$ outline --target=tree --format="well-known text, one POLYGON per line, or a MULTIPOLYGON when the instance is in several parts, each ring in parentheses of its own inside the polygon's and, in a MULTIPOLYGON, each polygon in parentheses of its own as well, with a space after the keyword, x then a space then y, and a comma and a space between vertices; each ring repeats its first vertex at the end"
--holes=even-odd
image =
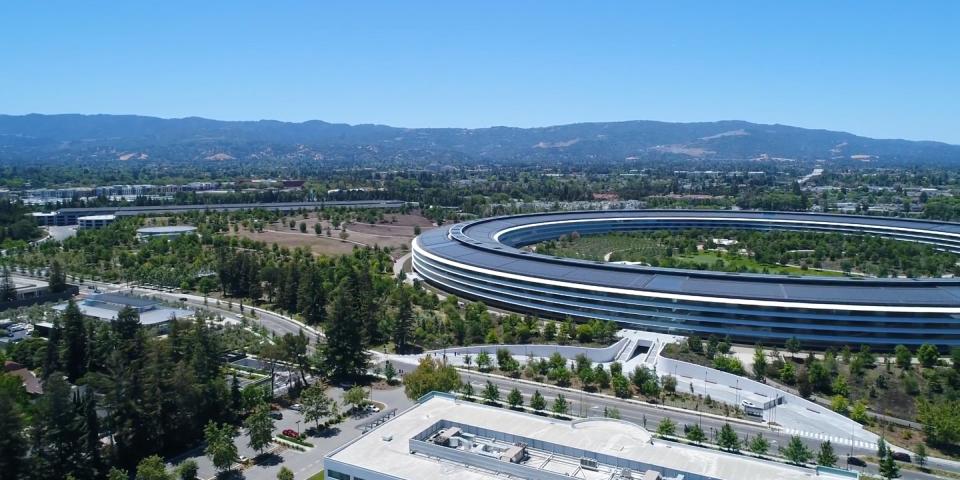
POLYGON ((360 274, 352 274, 345 277, 333 292, 328 319, 328 326, 325 332, 327 341, 324 350, 324 360, 333 378, 353 378, 361 375, 367 370, 368 356, 365 350, 364 336, 357 333, 366 331, 364 319, 370 309, 363 305, 365 300, 360 297, 369 297, 371 292, 361 291, 360 282, 357 278, 360 274))
POLYGON ((187 459, 180 464, 177 468, 177 474, 181 480, 195 480, 197 476, 199 467, 196 461, 192 459, 187 459))
POLYGON ((767 361, 765 353, 762 346, 759 344, 755 347, 753 359, 753 370, 754 378, 759 381, 763 381, 765 378, 767 366, 767 361))
POLYGON ((500 399, 500 394, 499 389, 497 385, 488 380, 482 394, 483 397, 486 402, 492 404, 498 402, 500 399))
POLYGON ((912 354, 908 347, 901 345, 897 345, 895 348, 895 353, 896 363, 899 368, 903 369, 907 369, 911 366, 912 360, 912 354))
POLYGON ((129 480, 129 475, 127 471, 116 467, 111 467, 107 475, 107 480, 129 480))
POLYGON ((883 437, 879 437, 877 444, 877 457, 881 459, 887 455, 888 450, 889 450, 883 437))
POLYGON ((204 428, 204 436, 207 444, 205 450, 206 456, 210 458, 215 468, 220 471, 224 471, 230 468, 238 459, 238 454, 234 439, 237 433, 234 427, 228 424, 218 424, 212 421, 204 428))
POLYGON ((49 288, 51 292, 56 293, 63 292, 66 288, 66 276, 61 263, 57 260, 53 260, 50 267, 48 276, 49 288))
POLYGON ((409 289, 403 286, 401 286, 395 290, 394 299, 394 303, 396 307, 396 313, 393 331, 393 338, 397 353, 404 353, 407 348, 407 342, 413 322, 413 307, 409 289))
POLYGON ((917 445, 915 450, 914 459, 915 463, 922 469, 926 463, 927 459, 927 454, 925 444, 921 443, 917 445))
POLYGON ((694 424, 687 429, 686 434, 686 438, 691 441, 697 444, 700 444, 705 441, 707 437, 705 433, 699 424, 694 424))
POLYGON ((552 410, 555 415, 559 416, 563 416, 567 414, 569 409, 569 405, 565 398, 562 394, 558 394, 553 403, 552 410))
POLYGON ((479 371, 484 372, 489 372, 492 367, 492 361, 491 357, 487 351, 483 350, 477 355, 476 362, 477 367, 479 371))
POLYGON ((162 458, 158 455, 152 455, 141 460, 137 466, 135 480, 173 480, 173 476, 167 472, 162 458))
POLYGON ((87 331, 84 323, 83 314, 71 298, 68 303, 63 315, 62 345, 63 345, 62 359, 69 381, 74 382, 86 373, 87 361, 88 343, 86 335, 87 331))
POLYGON ((290 469, 283 465, 279 471, 278 470, 277 476, 277 480, 294 480, 295 478, 294 473, 290 469))
POLYGON ((425 356, 415 370, 405 375, 403 381, 407 397, 413 400, 418 399, 432 391, 449 392, 458 390, 461 384, 460 375, 454 367, 438 360, 434 360, 432 356, 425 356))
POLYGON ((748 447, 749 451, 759 456, 765 455, 768 451, 770 447, 770 442, 763 437, 762 433, 758 433, 749 443, 748 447))
POLYGON ((0 303, 13 301, 17 299, 16 288, 12 279, 8 268, 5 265, 0 272, 0 303))
POLYGON ((938 363, 940 354, 938 348, 931 344, 923 344, 917 351, 917 357, 922 366, 926 368, 932 368, 938 363))
POLYGON ((397 371, 393 364, 389 360, 385 362, 383 374, 388 384, 393 384, 397 374, 397 371))
POLYGON ((663 436, 674 436, 676 432, 676 423, 668 417, 664 417, 658 425, 657 430, 657 434, 663 436))
POLYGON ((960 371, 960 347, 953 347, 951 350, 951 362, 954 370, 960 371))
POLYGON ((820 449, 816 457, 816 463, 821 466, 830 467, 835 466, 838 459, 835 453, 831 442, 828 440, 820 444, 820 449))
POLYGON ((535 411, 540 412, 546 408, 546 402, 539 390, 535 390, 535 391, 531 398, 530 405, 535 411))
POLYGON ((792 337, 786 341, 786 348, 793 356, 800 351, 802 346, 800 340, 796 337, 792 337))
POLYGON ((879 473, 882 478, 889 480, 901 477, 900 476, 900 469, 893 456, 893 452, 888 449, 887 454, 879 461, 879 473))
MULTIPOLYGON (((26 464, 27 444, 23 435, 23 426, 21 417, 17 409, 13 396, 4 391, 0 391, 0 480, 15 480, 21 478, 21 474, 26 475, 26 464)), ((0 373, 0 378, 6 377, 4 373, 0 373)), ((7 378, 17 378, 11 376, 7 378)), ((20 383, 18 378, 16 383, 20 383)))
POLYGON ((739 451, 740 441, 738 436, 729 423, 725 423, 721 429, 718 436, 717 443, 721 449, 733 452, 739 451))
POLYGON ((862 424, 869 424, 870 420, 867 411, 867 403, 862 399, 858 399, 854 404, 850 412, 850 418, 855 421, 862 424))
POLYGON ((342 400, 344 405, 351 405, 350 410, 355 410, 360 408, 367 403, 368 393, 366 389, 358 385, 355 385, 345 392, 342 400))
POLYGON ((522 394, 518 388, 514 387, 508 395, 507 400, 511 408, 515 409, 523 404, 523 399, 522 394))
POLYGON ((262 404, 255 409, 253 413, 246 418, 244 422, 249 438, 248 446, 260 453, 272 442, 274 426, 274 421, 270 414, 270 410, 268 404, 262 404))
POLYGON ((620 398, 629 398, 631 395, 631 386, 629 380, 625 376, 621 375, 614 375, 611 381, 611 384, 615 395, 620 398))
POLYGON ((802 465, 809 461, 813 456, 812 452, 804 444, 799 436, 792 436, 786 447, 781 449, 781 454, 790 462, 797 465, 802 465))
POLYGON ((922 426, 928 442, 932 444, 951 445, 960 444, 960 400, 929 400, 925 398, 919 400, 917 417, 922 426))

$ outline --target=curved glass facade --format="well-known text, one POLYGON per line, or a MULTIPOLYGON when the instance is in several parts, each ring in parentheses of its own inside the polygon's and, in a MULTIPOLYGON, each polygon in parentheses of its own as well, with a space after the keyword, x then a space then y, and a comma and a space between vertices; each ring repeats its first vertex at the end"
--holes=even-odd
MULTIPOLYGON (((564 220, 564 213, 540 216, 526 216, 514 225, 471 232, 471 227, 488 221, 436 230, 417 238, 413 252, 413 267, 427 282, 443 290, 511 310, 556 318, 613 320, 625 326, 668 333, 728 336, 739 342, 780 343, 793 336, 810 345, 870 344, 888 348, 898 344, 917 345, 930 342, 941 346, 960 346, 960 298, 952 295, 960 291, 960 282, 950 279, 925 281, 900 279, 858 282, 847 279, 788 279, 761 275, 736 276, 732 284, 726 274, 696 272, 622 268, 521 253, 514 248, 576 231, 585 234, 671 228, 747 228, 840 231, 845 233, 880 234, 904 240, 933 243, 946 250, 960 249, 960 237, 923 228, 883 229, 884 225, 826 225, 821 222, 800 223, 795 219, 745 222, 728 218, 659 221, 655 218, 574 221, 564 220), (708 290, 719 284, 735 286, 730 295, 710 295, 690 288, 694 284, 708 290), (676 289, 623 288, 622 283, 634 277, 644 286, 676 284, 676 289), (776 297, 777 287, 789 292, 799 289, 810 293, 807 298, 776 297), (828 298, 818 302, 817 292, 828 298), (872 298, 883 299, 873 304, 868 301, 872 298), (748 291, 754 285, 758 293, 748 291)), ((492 220, 503 223, 513 217, 492 220)))

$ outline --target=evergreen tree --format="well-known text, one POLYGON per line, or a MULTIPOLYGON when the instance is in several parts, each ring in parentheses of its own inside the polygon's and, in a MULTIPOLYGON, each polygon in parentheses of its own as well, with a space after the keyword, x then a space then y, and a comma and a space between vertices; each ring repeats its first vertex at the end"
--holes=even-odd
POLYGON ((9 270, 5 265, 0 272, 0 303, 15 301, 17 297, 16 292, 16 288, 11 277, 9 270))
POLYGON ((751 452, 759 456, 763 456, 769 451, 770 445, 769 441, 763 437, 762 433, 758 433, 750 442, 748 447, 751 452))
POLYGON ((354 378, 363 374, 366 370, 368 358, 365 348, 363 335, 357 335, 364 330, 363 313, 358 308, 358 297, 368 296, 370 292, 364 292, 357 290, 355 282, 348 278, 343 280, 333 293, 333 297, 330 307, 329 324, 325 332, 327 342, 324 348, 324 361, 333 378, 354 378))
POLYGON ((831 467, 835 466, 838 459, 832 446, 831 442, 828 440, 820 444, 820 449, 815 460, 819 466, 831 467))
POLYGON ((70 300, 63 314, 63 351, 61 356, 64 369, 70 382, 74 382, 86 373, 87 365, 88 341, 86 335, 87 331, 84 322, 83 315, 73 300, 70 300))
POLYGON ((882 478, 889 480, 901 477, 900 476, 900 469, 893 456, 893 452, 888 449, 885 456, 881 458, 879 465, 879 473, 882 478))
POLYGON ((511 408, 517 408, 523 404, 523 399, 522 394, 518 388, 514 387, 508 395, 507 400, 511 408))
POLYGON ((729 423, 725 423, 721 429, 718 436, 717 443, 720 448, 724 450, 735 452, 739 452, 740 441, 738 436, 729 423))
POLYGON ((531 398, 530 405, 531 408, 538 412, 544 410, 546 407, 546 401, 543 396, 537 389, 535 391, 531 398))
POLYGON ((409 291, 401 284, 395 292, 394 302, 396 307, 396 314, 393 331, 393 339, 398 353, 402 353, 406 351, 408 338, 412 327, 413 319, 413 307, 409 291))
POLYGON ((305 422, 314 422, 319 430, 319 421, 329 416, 332 414, 332 405, 334 401, 326 395, 326 388, 324 384, 318 381, 304 390, 301 395, 301 402, 303 406, 303 413, 305 422))
POLYGON ((802 465, 809 461, 813 456, 812 452, 804 444, 799 436, 792 436, 786 447, 781 449, 781 454, 789 461, 797 465, 802 465))
POLYGON ((482 395, 485 401, 492 404, 498 402, 500 399, 500 394, 499 389, 497 385, 488 380, 485 387, 482 395))
POLYGON ((173 480, 173 476, 167 471, 162 458, 156 454, 142 459, 137 466, 135 480, 173 480))
POLYGON ((53 260, 50 267, 48 277, 49 288, 51 292, 56 293, 63 292, 66 288, 66 276, 61 263, 57 260, 53 260))
POLYGON ((698 424, 694 424, 687 429, 686 434, 686 438, 694 443, 699 444, 706 440, 706 435, 702 428, 698 424))
POLYGON ((567 414, 569 410, 569 405, 565 398, 562 394, 558 394, 554 401, 552 408, 552 412, 558 416, 563 416, 567 414))
POLYGON ((26 476, 27 468, 27 445, 24 437, 22 420, 13 397, 4 390, 0 390, 0 480, 16 480, 26 476))

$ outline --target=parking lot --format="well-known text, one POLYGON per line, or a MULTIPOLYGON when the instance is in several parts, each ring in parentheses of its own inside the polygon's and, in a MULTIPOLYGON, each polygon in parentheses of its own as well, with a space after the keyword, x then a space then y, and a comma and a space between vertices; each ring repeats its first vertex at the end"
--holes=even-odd
MULTIPOLYGON (((285 466, 294 472, 296 479, 305 479, 323 469, 322 460, 326 454, 353 439, 363 434, 362 427, 380 413, 366 412, 360 415, 347 417, 343 422, 323 431, 303 438, 308 442, 313 443, 314 447, 303 452, 288 448, 281 447, 271 454, 266 454, 257 458, 257 453, 247 446, 249 439, 244 431, 236 439, 239 454, 248 458, 257 459, 257 463, 220 478, 227 478, 257 480, 274 480, 281 466, 285 466)), ((385 405, 387 409, 395 408, 401 411, 414 405, 405 395, 402 386, 384 390, 373 390, 371 400, 385 405)), ((275 436, 287 429, 304 433, 315 425, 304 422, 301 412, 285 408, 279 411, 283 418, 275 420, 275 436)), ((214 478, 216 471, 211 462, 203 453, 204 448, 200 447, 177 459, 175 463, 191 458, 198 462, 199 467, 199 477, 205 479, 214 478)), ((338 402, 342 401, 343 389, 331 386, 327 393, 338 402)))

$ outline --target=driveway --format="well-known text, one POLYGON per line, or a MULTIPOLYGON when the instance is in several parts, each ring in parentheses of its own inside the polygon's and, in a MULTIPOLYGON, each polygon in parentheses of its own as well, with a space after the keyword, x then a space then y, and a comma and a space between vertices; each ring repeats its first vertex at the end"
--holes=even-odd
MULTIPOLYGON (((259 463, 240 471, 235 471, 232 476, 226 475, 222 478, 230 478, 254 480, 275 480, 281 466, 285 466, 294 472, 296 479, 305 479, 323 470, 323 457, 328 453, 361 435, 360 426, 370 419, 370 414, 357 417, 348 417, 341 423, 323 432, 318 436, 306 437, 306 441, 312 443, 315 447, 303 452, 283 447, 277 448, 274 453, 262 456, 259 463)), ((371 400, 385 404, 389 408, 395 408, 401 411, 411 407, 414 403, 406 398, 402 385, 385 390, 373 390, 371 400)), ((313 425, 305 423, 301 413, 290 409, 282 409, 283 418, 275 421, 275 436, 287 428, 303 433, 313 425)), ((176 459, 175 464, 192 457, 199 465, 198 477, 204 479, 214 478, 216 471, 211 462, 203 453, 203 448, 199 447, 176 459)), ((236 440, 239 454, 252 459, 258 454, 247 446, 249 438, 241 429, 241 434, 236 440)), ((342 400, 343 390, 337 387, 331 386, 327 393, 339 402, 342 400)))

